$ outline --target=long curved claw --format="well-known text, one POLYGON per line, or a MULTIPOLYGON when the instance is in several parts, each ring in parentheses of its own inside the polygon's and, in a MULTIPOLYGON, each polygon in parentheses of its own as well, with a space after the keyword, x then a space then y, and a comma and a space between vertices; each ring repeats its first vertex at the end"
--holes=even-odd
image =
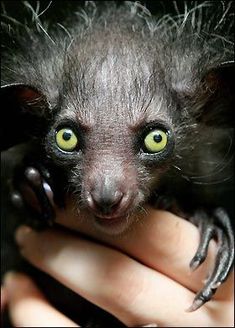
POLYGON ((201 299, 198 298, 198 299, 195 298, 192 305, 185 311, 187 312, 191 312, 195 311, 200 308, 204 303, 205 305, 205 301, 201 299))
POLYGON ((224 268, 224 274, 220 276, 221 283, 225 281, 227 278, 232 268, 234 261, 234 253, 235 249, 234 242, 234 234, 230 219, 228 215, 224 209, 222 208, 217 208, 214 212, 215 218, 216 216, 217 221, 227 238, 229 253, 229 260, 226 268, 224 268))
POLYGON ((195 213, 195 215, 190 220, 190 221, 198 226, 200 233, 200 242, 197 250, 195 254, 190 263, 190 269, 193 271, 197 269, 205 260, 207 256, 209 244, 215 233, 213 224, 211 218, 207 215, 205 211, 199 210, 195 213))
POLYGON ((229 217, 226 212, 222 209, 216 209, 214 212, 214 222, 209 224, 207 228, 213 228, 214 233, 218 242, 218 251, 216 256, 216 260, 214 268, 205 285, 201 291, 197 294, 191 306, 187 311, 190 312, 194 311, 198 309, 204 304, 210 300, 215 293, 218 287, 226 280, 233 265, 234 257, 234 237, 232 228, 229 217), (213 224, 213 226, 210 225, 213 224))

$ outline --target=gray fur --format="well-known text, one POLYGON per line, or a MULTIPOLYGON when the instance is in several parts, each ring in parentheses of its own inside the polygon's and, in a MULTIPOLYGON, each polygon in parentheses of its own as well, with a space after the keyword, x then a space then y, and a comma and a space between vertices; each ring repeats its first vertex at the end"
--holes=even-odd
MULTIPOLYGON (((5 14, 5 23, 4 28, 8 30, 12 44, 4 48, 2 68, 2 85, 21 83, 37 88, 47 101, 47 110, 54 116, 42 141, 47 158, 66 171, 68 178, 65 189, 76 195, 78 206, 86 209, 88 191, 95 183, 101 186, 108 184, 123 189, 133 200, 127 212, 128 216, 133 212, 137 212, 155 191, 164 186, 171 190, 173 195, 195 197, 195 202, 202 206, 224 205, 220 194, 228 195, 233 187, 233 159, 234 145, 232 124, 224 126, 219 120, 211 125, 210 118, 203 119, 206 106, 216 93, 216 78, 206 80, 207 74, 223 63, 234 60, 233 15, 232 11, 233 1, 184 2, 184 13, 180 12, 175 1, 175 15, 152 16, 148 10, 139 3, 126 1, 123 6, 117 6, 116 1, 108 1, 103 7, 89 0, 83 9, 71 14, 66 22, 59 22, 53 27, 42 18, 48 8, 40 9, 39 1, 34 9, 29 2, 24 2, 25 8, 32 14, 32 20, 22 25, 5 14), (151 163, 136 145, 139 133, 150 121, 161 121, 169 126, 174 136, 174 150, 168 159, 161 162, 156 160, 151 163), (80 153, 70 157, 60 156, 56 151, 51 137, 55 127, 66 119, 73 120, 82 131, 85 146, 80 153), (191 188, 188 196, 186 186, 191 188)), ((213 102, 213 115, 219 114, 229 106, 226 97, 220 97, 213 102)), ((42 113, 47 116, 44 106, 42 113)))
MULTIPOLYGON (((136 206, 143 202, 160 182, 162 173, 162 167, 153 171, 146 168, 145 163, 132 149, 138 128, 156 119, 166 122, 172 129, 175 139, 175 150, 167 165, 169 177, 178 176, 195 184, 217 184, 231 178, 231 169, 227 169, 231 159, 232 130, 198 123, 197 118, 214 92, 213 87, 202 84, 203 77, 212 69, 224 62, 232 60, 234 55, 232 29, 231 2, 219 2, 207 1, 193 5, 185 1, 185 12, 181 14, 176 12, 175 16, 152 17, 146 8, 137 3, 128 2, 118 8, 114 1, 107 2, 102 10, 93 2, 87 2, 85 8, 75 13, 68 21, 53 27, 41 21, 44 11, 40 13, 40 8, 33 9, 29 3, 25 2, 25 6, 32 12, 32 21, 23 27, 16 27, 15 32, 18 46, 13 56, 4 56, 2 78, 3 84, 24 83, 39 89, 46 98, 49 104, 48 109, 54 113, 53 127, 66 118, 71 119, 87 129, 86 137, 86 153, 73 165, 69 179, 72 185, 66 186, 76 192, 82 190, 80 204, 85 196, 83 190, 97 163, 104 163, 100 170, 112 176, 116 170, 120 179, 123 175, 138 191, 136 206), (122 173, 124 169, 133 173, 129 175, 122 173), (217 148, 222 142, 224 147, 217 148), (188 153, 190 148, 191 153, 189 158, 188 153)), ((55 155, 49 139, 44 140, 49 155, 62 166, 69 163, 55 155)), ((220 103, 216 106, 226 106, 220 103)))

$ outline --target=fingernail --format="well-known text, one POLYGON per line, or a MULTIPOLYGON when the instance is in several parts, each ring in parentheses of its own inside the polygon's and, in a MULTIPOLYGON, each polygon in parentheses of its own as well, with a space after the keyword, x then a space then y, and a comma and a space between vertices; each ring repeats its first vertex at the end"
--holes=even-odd
POLYGON ((19 246, 22 246, 24 243, 26 236, 33 231, 30 227, 26 226, 21 226, 16 230, 15 235, 15 239, 19 246))

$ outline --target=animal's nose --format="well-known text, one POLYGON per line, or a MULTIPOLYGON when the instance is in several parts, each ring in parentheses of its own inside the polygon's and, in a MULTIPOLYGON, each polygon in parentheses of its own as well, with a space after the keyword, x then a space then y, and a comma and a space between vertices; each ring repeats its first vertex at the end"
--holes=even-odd
POLYGON ((117 190, 111 190, 108 188, 103 188, 102 190, 98 190, 98 189, 94 190, 90 193, 89 202, 89 206, 90 206, 92 210, 101 214, 102 215, 110 215, 112 214, 118 209, 123 197, 123 193, 121 191, 117 190))

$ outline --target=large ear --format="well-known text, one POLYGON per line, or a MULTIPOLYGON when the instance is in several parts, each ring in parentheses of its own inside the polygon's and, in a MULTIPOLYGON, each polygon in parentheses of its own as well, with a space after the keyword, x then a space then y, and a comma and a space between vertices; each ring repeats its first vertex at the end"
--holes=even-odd
POLYGON ((1 87, 1 109, 2 113, 1 118, 1 151, 28 140, 33 137, 37 137, 43 134, 50 119, 51 112, 50 110, 50 106, 42 92, 31 86, 23 84, 9 84, 1 87))
POLYGON ((208 97, 202 112, 199 116, 199 119, 209 125, 216 125, 230 127, 234 127, 235 121, 235 107, 234 109, 235 102, 234 100, 235 96, 235 89, 234 85, 235 73, 235 64, 234 60, 229 62, 225 62, 215 68, 209 70, 204 76, 202 85, 205 93, 208 97))

